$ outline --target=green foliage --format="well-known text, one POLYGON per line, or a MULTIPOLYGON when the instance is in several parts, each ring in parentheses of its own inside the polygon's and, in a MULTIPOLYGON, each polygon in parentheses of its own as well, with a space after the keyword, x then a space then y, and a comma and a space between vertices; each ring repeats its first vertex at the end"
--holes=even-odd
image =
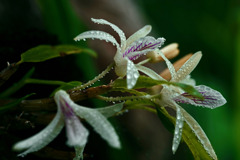
MULTIPOLYGON (((185 121, 186 121, 184 124, 182 136, 184 141, 188 146, 192 153, 194 157, 194 159, 200 160, 204 159, 209 160, 217 159, 217 157, 206 135, 199 125, 187 112, 182 109, 181 108, 185 121), (200 143, 202 142, 203 144, 200 143)), ((165 109, 160 106, 156 105, 157 112, 158 116, 166 128, 171 132, 174 130, 174 125, 176 121, 176 118, 170 115, 165 109)))
MULTIPOLYGON (((192 86, 186 84, 173 82, 157 80, 155 80, 149 77, 144 76, 140 76, 135 86, 134 85, 134 89, 144 88, 148 88, 152 87, 156 85, 172 85, 178 87, 182 89, 189 94, 197 98, 202 99, 203 99, 203 96, 192 86)), ((112 85, 113 87, 120 88, 126 88, 127 84, 125 79, 117 79, 112 85)))
POLYGON ((1 114, 7 111, 12 108, 17 106, 22 100, 26 99, 31 96, 35 94, 36 93, 32 93, 30 94, 29 94, 23 97, 10 102, 11 103, 4 104, 6 105, 1 105, 0 108, 0 114, 1 114))
POLYGON ((8 88, 4 91, 0 93, 0 98, 3 98, 11 96, 13 94, 25 85, 26 81, 29 77, 31 77, 34 72, 35 69, 33 68, 31 69, 24 75, 22 79, 17 82, 10 87, 8 88))
POLYGON ((66 90, 64 91, 69 90, 73 88, 81 85, 82 83, 78 81, 70 81, 72 82, 68 82, 63 84, 57 88, 52 92, 50 96, 52 96, 59 90, 66 90))
MULTIPOLYGON (((182 108, 181 108, 185 121, 183 131, 182 138, 183 136, 183 141, 187 144, 193 155, 194 159, 200 160, 204 159, 208 160, 217 159, 216 155, 206 135, 197 122, 182 108), (202 142, 203 144, 200 143, 202 142)), ((142 109, 147 110, 151 112, 156 113, 163 124, 171 133, 174 131, 174 127, 176 119, 176 118, 170 115, 167 110, 159 105, 157 101, 155 102, 148 100, 138 100, 134 101, 126 101, 125 104, 125 109, 142 109), (151 107, 156 107, 156 110, 155 110, 151 107)))
POLYGON ((20 62, 17 63, 20 64, 18 63, 29 62, 40 62, 48 60, 53 58, 60 57, 72 54, 86 53, 94 57, 96 57, 97 56, 95 52, 89 49, 83 48, 78 47, 73 45, 59 45, 55 46, 45 45, 41 45, 30 49, 22 54, 20 62))

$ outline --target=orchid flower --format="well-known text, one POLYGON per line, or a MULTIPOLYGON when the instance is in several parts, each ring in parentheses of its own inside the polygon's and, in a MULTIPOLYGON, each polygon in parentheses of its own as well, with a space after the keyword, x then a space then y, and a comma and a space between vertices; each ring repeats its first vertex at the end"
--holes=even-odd
POLYGON ((111 116, 122 109, 122 104, 117 104, 109 107, 98 109, 93 109, 84 107, 76 104, 71 100, 69 95, 63 90, 60 90, 55 94, 54 98, 56 102, 57 106, 57 114, 48 126, 41 131, 35 135, 25 140, 21 141, 14 145, 13 149, 17 151, 28 149, 18 156, 24 156, 29 153, 37 151, 41 149, 50 143, 60 132, 64 126, 66 126, 67 142, 67 146, 75 147, 76 155, 75 159, 81 159, 83 150, 87 142, 87 138, 89 134, 88 130, 86 129, 80 121, 77 116, 87 121, 103 139, 107 141, 109 145, 115 148, 120 148, 120 142, 118 137, 113 127, 106 118, 107 117, 111 116))
POLYGON ((133 60, 135 60, 141 56, 146 54, 151 51, 153 51, 158 48, 161 47, 165 40, 164 38, 159 38, 155 39, 154 37, 148 36, 147 35, 151 30, 151 26, 147 25, 142 28, 136 32, 127 39, 125 35, 121 29, 115 25, 103 19, 92 19, 94 18, 90 19, 95 23, 101 24, 108 25, 119 35, 121 44, 120 42, 120 45, 113 36, 105 32, 101 31, 87 31, 80 34, 76 37, 74 39, 75 41, 84 40, 88 38, 104 40, 107 42, 111 42, 117 49, 114 59, 115 63, 115 71, 118 76, 122 77, 126 76, 127 78, 127 88, 130 89, 134 87, 136 83, 139 76, 139 74, 138 70, 148 75, 150 74, 150 73, 146 71, 145 67, 143 65, 141 68, 137 68, 133 62, 133 60))
POLYGON ((171 107, 175 109, 176 109, 176 121, 172 149, 173 153, 175 153, 179 145, 181 140, 182 132, 183 125, 185 120, 183 115, 182 112, 184 112, 183 108, 176 103, 184 103, 191 104, 197 106, 202 106, 204 107, 213 109, 220 106, 224 105, 226 102, 225 98, 217 91, 207 86, 203 85, 195 86, 195 80, 190 78, 190 74, 195 68, 199 62, 202 56, 202 52, 198 52, 191 56, 181 67, 177 72, 174 67, 170 61, 158 50, 159 51, 154 51, 161 55, 164 60, 165 60, 171 74, 171 82, 177 82, 187 84, 192 86, 202 95, 204 99, 200 99, 190 95, 179 88, 172 86, 163 86, 163 88, 160 94, 162 95, 162 99, 161 104, 165 107, 171 107))

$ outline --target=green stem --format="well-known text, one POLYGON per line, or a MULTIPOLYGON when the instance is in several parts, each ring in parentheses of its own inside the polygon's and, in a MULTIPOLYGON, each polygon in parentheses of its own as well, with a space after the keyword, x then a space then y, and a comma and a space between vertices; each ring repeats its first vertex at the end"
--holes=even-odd
POLYGON ((97 81, 104 77, 108 72, 109 74, 109 71, 113 68, 114 64, 115 63, 111 63, 105 70, 93 79, 84 84, 74 88, 75 89, 71 89, 74 91, 83 89, 87 88, 87 87, 92 85, 93 84, 97 81))
POLYGON ((96 97, 98 98, 105 101, 110 102, 124 101, 129 100, 145 99, 150 100, 161 96, 158 94, 156 95, 150 95, 138 96, 134 96, 118 97, 106 97, 99 95, 96 97))
POLYGON ((53 85, 62 85, 67 84, 65 82, 61 81, 46 80, 35 79, 29 78, 25 80, 25 83, 32 84, 38 84, 53 85))
POLYGON ((156 109, 151 108, 149 107, 138 105, 135 106, 127 107, 121 112, 126 112, 126 110, 135 109, 142 109, 156 114, 157 113, 156 109))

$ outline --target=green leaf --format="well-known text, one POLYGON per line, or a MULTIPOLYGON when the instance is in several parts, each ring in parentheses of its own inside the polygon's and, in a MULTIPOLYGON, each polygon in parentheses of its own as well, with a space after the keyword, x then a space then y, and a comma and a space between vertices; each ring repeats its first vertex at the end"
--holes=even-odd
POLYGON ((23 100, 35 94, 36 93, 33 93, 29 94, 23 97, 9 103, 2 106, 0 106, 0 114, 1 114, 16 106, 23 100))
POLYGON ((17 63, 30 62, 40 62, 48 60, 53 58, 60 57, 73 54, 83 53, 87 53, 92 56, 95 57, 97 56, 95 52, 92 50, 84 48, 82 48, 72 45, 59 45, 55 46, 45 45, 39 45, 39 46, 32 48, 25 52, 21 55, 21 60, 17 63))
POLYGON ((164 126, 169 132, 173 133, 174 131, 174 127, 175 127, 173 123, 171 122, 169 118, 165 116, 162 112, 165 111, 163 112, 167 112, 163 107, 161 111, 158 106, 157 108, 156 106, 157 114, 158 116, 164 126))
POLYGON ((28 79, 33 73, 35 69, 33 68, 31 69, 25 74, 21 80, 15 83, 10 87, 4 91, 0 94, 0 98, 8 97, 10 96, 21 88, 26 84, 26 79, 28 79))
POLYGON ((52 92, 50 96, 52 96, 59 90, 66 90, 64 91, 69 90, 73 88, 81 85, 82 83, 78 81, 72 81, 67 83, 66 83, 57 88, 52 92))
MULTIPOLYGON (((216 160, 217 158, 213 148, 212 148, 211 144, 206 135, 200 126, 194 119, 191 115, 190 115, 182 108, 181 107, 181 111, 184 117, 185 122, 184 125, 183 130, 182 137, 184 141, 188 146, 192 153, 194 157, 194 159, 200 160, 204 159, 205 160, 216 160)), ((159 117, 162 121, 162 114, 166 117, 163 123, 166 125, 170 125, 169 126, 171 131, 172 126, 175 124, 176 118, 170 115, 164 108, 159 108, 161 107, 157 105, 156 107, 158 112, 159 117), (169 124, 170 121, 173 124, 169 124), (167 119, 169 120, 165 121, 167 117, 167 119)))
MULTIPOLYGON (((156 85, 164 85, 162 84, 168 85, 172 85, 178 87, 179 87, 185 91, 186 92, 193 96, 198 98, 203 99, 203 97, 193 86, 181 83, 171 82, 167 81, 155 80, 149 77, 144 76, 140 76, 137 81, 136 86, 135 84, 134 89, 144 88, 148 88, 152 87, 156 85)), ((112 87, 117 88, 126 88, 127 84, 125 79, 118 79, 113 82, 112 87)))
POLYGON ((135 95, 142 96, 147 95, 147 93, 138 91, 133 89, 129 89, 120 87, 114 87, 111 89, 111 93, 112 91, 116 91, 124 93, 130 93, 135 95))
POLYGON ((123 104, 125 105, 124 110, 135 109, 141 109, 146 110, 150 112, 156 113, 156 112, 155 108, 150 107, 148 106, 152 106, 156 105, 150 100, 146 99, 141 99, 137 100, 128 100, 123 104))

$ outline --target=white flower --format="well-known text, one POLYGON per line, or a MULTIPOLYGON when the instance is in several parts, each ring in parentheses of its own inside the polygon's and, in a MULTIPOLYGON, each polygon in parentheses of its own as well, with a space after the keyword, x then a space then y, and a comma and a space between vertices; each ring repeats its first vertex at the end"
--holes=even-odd
POLYGON ((40 132, 33 136, 25 140, 21 141, 14 145, 13 149, 17 151, 28 149, 18 156, 24 156, 29 153, 37 151, 49 144, 61 131, 65 123, 66 129, 67 139, 67 145, 75 147, 77 160, 82 156, 82 152, 87 142, 88 130, 84 127, 80 121, 77 116, 87 121, 103 139, 107 141, 109 145, 115 148, 120 148, 120 142, 118 137, 114 129, 111 124, 107 120, 104 115, 108 117, 114 114, 122 109, 122 103, 114 105, 109 107, 98 109, 94 109, 83 107, 74 103, 66 92, 62 90, 55 93, 54 98, 57 104, 58 110, 56 115, 49 125, 40 132))
POLYGON ((151 26, 147 25, 136 32, 131 36, 127 39, 126 39, 125 35, 122 30, 115 25, 103 19, 94 19, 92 18, 91 20, 96 23, 101 24, 109 25, 111 27, 117 32, 120 38, 121 43, 119 44, 113 36, 105 32, 101 31, 90 31, 84 32, 77 36, 77 37, 73 39, 77 41, 82 40, 84 40, 88 38, 104 40, 108 42, 111 42, 117 49, 114 59, 116 65, 115 67, 115 71, 118 76, 123 77, 126 75, 127 79, 127 85, 128 89, 130 89, 134 87, 136 83, 139 76, 139 74, 138 70, 142 71, 144 73, 148 75, 149 73, 145 70, 143 66, 139 70, 135 65, 132 61, 136 59, 142 55, 146 55, 148 52, 153 51, 158 48, 163 44, 165 40, 164 38, 160 38, 156 39, 155 38, 150 36, 146 36, 151 30, 151 26))
POLYGON ((164 60, 165 60, 171 74, 171 82, 178 82, 190 85, 194 87, 203 97, 205 99, 200 99, 193 96, 187 93, 186 93, 181 89, 177 87, 171 86, 164 86, 161 92, 162 98, 161 104, 165 107, 172 107, 176 109, 176 121, 173 141, 173 145, 172 147, 173 153, 175 153, 178 147, 181 140, 183 124, 184 124, 184 117, 182 114, 182 108, 176 103, 185 103, 194 105, 199 106, 201 106, 213 109, 220 106, 224 105, 226 102, 225 98, 218 91, 214 90, 209 87, 203 85, 195 86, 195 80, 191 79, 189 74, 192 72, 199 62, 202 56, 202 52, 198 52, 191 56, 180 69, 176 72, 173 66, 169 60, 161 53, 161 52, 157 51, 156 52, 161 55, 164 60))

